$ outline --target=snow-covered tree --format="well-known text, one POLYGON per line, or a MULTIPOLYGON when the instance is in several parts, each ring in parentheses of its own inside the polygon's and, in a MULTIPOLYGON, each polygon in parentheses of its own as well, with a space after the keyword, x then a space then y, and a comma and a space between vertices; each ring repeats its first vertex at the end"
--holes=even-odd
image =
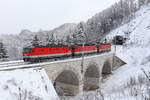
POLYGON ((139 7, 140 7, 145 4, 148 4, 150 1, 148 0, 138 0, 138 3, 139 7))
POLYGON ((8 58, 7 51, 5 47, 4 46, 3 42, 1 40, 0 43, 0 59, 4 60, 8 58))
POLYGON ((35 35, 32 42, 31 42, 33 47, 38 47, 40 45, 39 40, 37 36, 38 35, 35 35))
POLYGON ((49 35, 47 32, 47 34, 46 41, 48 45, 50 44, 54 44, 55 42, 54 34, 53 33, 49 35))
POLYGON ((72 36, 74 41, 74 43, 81 43, 86 42, 87 36, 84 29, 84 25, 83 24, 85 23, 81 22, 80 22, 77 27, 75 31, 72 36))

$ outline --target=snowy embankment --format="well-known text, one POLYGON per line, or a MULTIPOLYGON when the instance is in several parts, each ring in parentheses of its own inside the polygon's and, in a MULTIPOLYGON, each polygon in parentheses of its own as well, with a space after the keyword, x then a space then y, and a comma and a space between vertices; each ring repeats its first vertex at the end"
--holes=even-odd
POLYGON ((0 71, 0 100, 55 100, 57 99, 57 95, 54 89, 53 85, 46 74, 45 70, 40 68, 32 68, 30 69, 22 69, 6 71, 0 71))
POLYGON ((20 65, 24 65, 26 63, 22 60, 15 60, 17 61, 12 61, 4 62, 0 62, 0 68, 3 67, 10 67, 20 65))
MULTIPOLYGON (((102 84, 102 86, 103 90, 107 93, 109 92, 113 94, 114 92, 114 88, 122 88, 124 84, 126 84, 132 76, 136 78, 141 75, 143 75, 143 71, 140 69, 143 68, 146 72, 149 71, 150 71, 150 5, 147 6, 143 6, 135 15, 135 19, 128 23, 129 24, 124 25, 110 33, 107 37, 111 38, 112 37, 116 35, 121 35, 125 36, 125 34, 123 33, 128 32, 130 33, 125 37, 128 37, 128 39, 125 45, 121 46, 117 46, 116 52, 116 56, 117 56, 127 63, 127 64, 116 70, 112 72, 112 76, 111 74, 105 81, 104 79, 104 84, 102 84)), ((122 99, 120 98, 118 99, 125 100, 126 100, 126 98, 122 99)), ((130 98, 128 98, 128 100, 133 100, 130 98)))
MULTIPOLYGON (((150 100, 150 84, 146 84, 150 82, 148 82, 146 77, 141 69, 143 68, 146 72, 146 73, 150 74, 149 70, 150 71, 150 5, 146 5, 148 6, 143 6, 139 11, 135 13, 135 18, 127 24, 125 24, 120 27, 116 29, 106 36, 106 38, 113 38, 113 36, 118 35, 126 36, 128 39, 124 45, 122 46, 116 46, 116 50, 115 54, 120 58, 127 63, 127 64, 113 71, 112 72, 105 80, 104 78, 101 85, 101 89, 95 92, 89 92, 84 94, 84 96, 85 100, 150 100), (129 33, 130 34, 125 34, 125 33, 129 33)), ((75 100, 82 100, 83 96, 83 93, 75 98, 75 100)))

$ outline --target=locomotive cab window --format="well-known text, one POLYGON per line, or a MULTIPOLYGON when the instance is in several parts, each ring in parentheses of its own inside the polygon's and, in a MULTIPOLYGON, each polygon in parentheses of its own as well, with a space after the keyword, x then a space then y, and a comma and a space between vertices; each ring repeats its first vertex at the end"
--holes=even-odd
POLYGON ((31 50, 31 48, 24 48, 23 51, 25 53, 29 53, 31 50))

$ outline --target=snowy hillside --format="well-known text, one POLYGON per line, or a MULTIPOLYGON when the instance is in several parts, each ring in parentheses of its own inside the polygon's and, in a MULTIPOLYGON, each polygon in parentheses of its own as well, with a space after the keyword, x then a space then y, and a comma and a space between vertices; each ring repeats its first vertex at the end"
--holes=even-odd
POLYGON ((57 96, 57 95, 54 89, 52 84, 48 78, 48 77, 43 69, 37 68, 33 69, 21 69, 9 71, 1 71, 0 74, 1 79, 0 80, 0 100, 56 100, 57 96))
MULTIPOLYGON (((123 61, 124 60, 127 64, 116 70, 112 72, 112 76, 111 74, 110 77, 107 78, 102 86, 103 89, 108 92, 109 91, 113 90, 115 88, 119 88, 123 86, 128 81, 130 77, 135 77, 137 78, 138 76, 143 74, 141 68, 144 68, 147 73, 148 69, 150 72, 150 5, 142 7, 135 15, 137 17, 129 23, 125 25, 124 25, 110 33, 107 37, 109 37, 109 38, 119 34, 125 36, 124 32, 132 32, 127 36, 129 39, 124 46, 117 46, 116 52, 116 56, 120 57, 123 61)), ((123 100, 127 100, 125 99, 120 99, 123 100)), ((139 100, 138 98, 137 100, 139 100)))
MULTIPOLYGON (((150 100, 150 88, 149 90, 150 85, 142 69, 144 69, 149 76, 150 72, 150 23, 150 5, 145 5, 147 6, 143 6, 140 10, 135 13, 135 18, 127 24, 125 24, 116 29, 111 32, 105 37, 108 39, 112 38, 116 35, 119 35, 126 36, 128 39, 124 45, 122 46, 116 46, 116 50, 115 54, 120 58, 127 63, 127 64, 111 72, 113 73, 106 77, 108 78, 103 79, 101 85, 101 89, 93 92, 88 92, 84 94, 84 98, 86 98, 86 100, 150 100), (129 33, 130 34, 125 34, 125 33, 129 33)), ((83 94, 79 95, 80 96, 75 97, 75 100, 82 100, 83 96, 83 94)))
POLYGON ((66 23, 52 30, 51 33, 54 33, 55 37, 59 38, 57 39, 62 39, 63 37, 63 39, 67 37, 65 36, 71 35, 72 32, 73 34, 74 29, 77 25, 73 23, 66 23))

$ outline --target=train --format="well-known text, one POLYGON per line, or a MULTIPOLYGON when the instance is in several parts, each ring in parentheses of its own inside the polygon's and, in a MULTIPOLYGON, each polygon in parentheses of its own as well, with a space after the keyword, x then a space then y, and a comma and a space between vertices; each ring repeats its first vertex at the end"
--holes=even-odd
POLYGON ((55 60, 63 58, 63 59, 69 57, 73 57, 71 58, 78 57, 82 56, 82 54, 86 55, 93 54, 97 54, 105 52, 111 51, 111 43, 103 43, 99 44, 86 44, 82 45, 84 44, 70 45, 72 46, 60 44, 59 45, 53 44, 44 46, 32 47, 27 47, 23 48, 23 60, 26 62, 37 62, 44 61, 46 59, 53 59, 55 60))
POLYGON ((123 43, 125 43, 126 38, 125 38, 122 36, 118 35, 114 37, 113 42, 114 45, 123 45, 123 43))

